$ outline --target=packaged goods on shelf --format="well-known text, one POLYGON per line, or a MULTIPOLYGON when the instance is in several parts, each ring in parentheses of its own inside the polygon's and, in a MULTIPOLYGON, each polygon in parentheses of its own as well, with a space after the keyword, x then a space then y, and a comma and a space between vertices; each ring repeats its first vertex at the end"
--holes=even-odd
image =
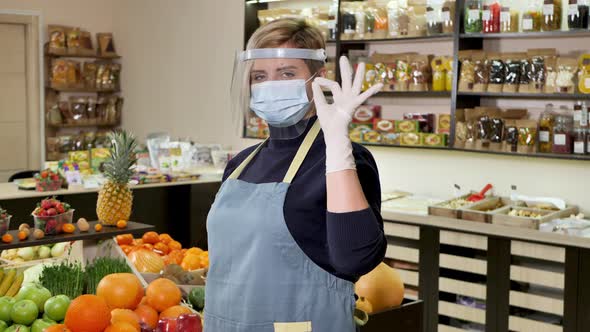
POLYGON ((483 7, 482 14, 482 29, 484 33, 500 33, 500 18, 501 6, 499 0, 485 0, 483 7))
POLYGON ((465 33, 481 33, 483 29, 482 11, 483 7, 483 0, 469 0, 465 2, 465 15, 464 13, 465 21, 465 33))
POLYGON ((50 54, 65 55, 94 55, 95 53, 92 43, 91 35, 89 32, 77 27, 71 27, 56 25, 48 25, 49 39, 47 50, 50 54))
POLYGON ((579 59, 579 68, 580 70, 578 78, 578 88, 581 93, 586 93, 586 94, 590 93, 590 54, 582 54, 579 59))
POLYGON ((569 1, 567 13, 567 18, 568 28, 571 30, 588 29, 589 25, 589 2, 586 0, 579 0, 575 1, 569 1))
POLYGON ((504 33, 509 32, 519 32, 519 19, 520 13, 514 5, 516 1, 503 0, 500 15, 500 32, 504 33))
POLYGON ((541 6, 539 5, 538 1, 528 1, 528 5, 527 9, 523 12, 522 17, 522 32, 536 32, 541 31, 541 23, 543 19, 542 10, 541 6))
POLYGON ((93 97, 70 97, 69 101, 54 102, 48 101, 49 105, 46 115, 47 122, 51 125, 58 127, 65 124, 70 125, 116 125, 120 123, 123 104, 124 102, 123 98, 114 96, 108 97, 101 97, 97 99, 93 97))
POLYGON ((544 0, 542 9, 541 31, 553 31, 561 29, 562 9, 562 0, 544 0))
POLYGON ((115 90, 119 89, 120 83, 121 64, 112 63, 86 62, 82 64, 78 61, 55 58, 51 64, 51 72, 50 83, 52 88, 63 89, 69 88, 72 89, 86 89, 109 90, 115 90))
POLYGON ((275 8, 263 10, 259 10, 257 13, 258 20, 261 26, 269 23, 275 20, 283 18, 295 18, 303 20, 319 29, 324 37, 325 40, 336 40, 336 21, 337 5, 332 5, 330 6, 320 6, 300 9, 286 8, 275 8))

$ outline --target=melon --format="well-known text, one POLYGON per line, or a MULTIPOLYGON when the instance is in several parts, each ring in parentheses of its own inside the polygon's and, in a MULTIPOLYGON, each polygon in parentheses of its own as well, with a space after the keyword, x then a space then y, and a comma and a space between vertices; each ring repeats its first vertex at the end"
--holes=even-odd
MULTIPOLYGON (((377 267, 367 274, 361 277, 355 284, 355 292, 360 298, 364 298, 363 301, 368 301, 370 305, 371 313, 377 312, 397 306, 402 303, 404 295, 404 284, 398 272, 394 269, 384 263, 380 263, 377 267)), ((365 305, 365 308, 370 307, 365 305)))

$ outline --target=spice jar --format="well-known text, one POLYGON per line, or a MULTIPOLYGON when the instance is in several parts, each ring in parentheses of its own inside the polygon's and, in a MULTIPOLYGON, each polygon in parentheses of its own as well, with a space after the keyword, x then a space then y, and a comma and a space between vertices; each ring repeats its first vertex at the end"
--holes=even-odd
POLYGON ((516 9, 511 3, 510 1, 504 0, 502 4, 503 5, 500 12, 500 32, 518 32, 519 22, 519 13, 516 9))
POLYGON ((571 30, 584 29, 588 29, 589 11, 588 0, 569 0, 568 13, 568 28, 571 30))
POLYGON ((443 4, 441 12, 441 21, 443 25, 443 33, 448 34, 452 34, 454 31, 455 6, 455 1, 445 1, 443 4))
POLYGON ((572 150, 573 140, 572 142, 573 121, 572 117, 564 115, 560 115, 556 117, 553 133, 553 141, 552 152, 562 154, 571 154, 572 150))
POLYGON ((501 6, 498 0, 486 0, 486 3, 484 4, 482 14, 483 32, 488 33, 496 33, 500 32, 500 18, 501 6))
POLYGON ((587 129, 585 128, 576 128, 575 130, 574 128, 573 141, 573 153, 576 154, 585 154, 587 151, 587 138, 586 140, 587 133, 587 129))
POLYGON ((542 18, 541 14, 541 9, 538 5, 536 0, 529 0, 529 4, 527 10, 523 13, 522 18, 522 32, 536 32, 541 30, 541 22, 542 18))
POLYGON ((544 31, 553 31, 561 29, 561 25, 562 5, 561 0, 544 0, 542 11, 543 16, 541 24, 541 29, 544 31))
POLYGON ((553 144, 553 130, 555 123, 555 115, 553 111, 553 104, 547 104, 545 110, 541 115, 539 122, 539 152, 546 153, 551 153, 553 144))
POLYGON ((465 22, 465 33, 481 33, 483 28, 482 23, 482 0, 467 0, 465 7, 465 15, 466 19, 465 22))

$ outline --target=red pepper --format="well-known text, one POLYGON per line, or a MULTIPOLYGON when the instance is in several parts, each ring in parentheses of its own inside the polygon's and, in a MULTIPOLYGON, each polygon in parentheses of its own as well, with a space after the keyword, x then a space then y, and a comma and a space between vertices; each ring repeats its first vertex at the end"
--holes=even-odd
POLYGON ((196 314, 184 314, 179 316, 177 324, 177 332, 202 332, 202 328, 201 321, 200 317, 196 314))
POLYGON ((156 332, 177 332, 176 326, 177 324, 177 319, 164 318, 159 320, 156 330, 156 332))

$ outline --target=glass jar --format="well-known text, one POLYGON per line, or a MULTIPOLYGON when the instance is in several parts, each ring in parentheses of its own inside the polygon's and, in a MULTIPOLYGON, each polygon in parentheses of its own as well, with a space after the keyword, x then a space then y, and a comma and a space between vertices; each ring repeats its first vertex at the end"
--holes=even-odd
POLYGON ((542 18, 541 14, 541 8, 536 0, 529 0, 529 3, 527 9, 522 16, 522 32, 537 32, 541 30, 541 22, 542 18))
POLYGON ((441 21, 443 25, 443 33, 448 34, 454 33, 454 27, 455 9, 455 5, 456 5, 455 1, 444 1, 441 11, 441 21))
POLYGON ((498 0, 487 0, 483 7, 482 14, 483 33, 496 33, 500 32, 500 19, 501 5, 498 0))
POLYGON ((519 13, 517 9, 512 5, 511 1, 504 0, 502 4, 503 5, 500 12, 500 32, 518 32, 519 22, 519 13))
POLYGON ((341 16, 342 20, 343 32, 340 38, 344 40, 349 40, 353 38, 355 34, 356 30, 356 16, 353 8, 349 5, 347 6, 343 6, 341 16))
POLYGON ((573 119, 574 123, 573 124, 574 128, 583 128, 587 127, 588 123, 587 115, 588 116, 586 105, 584 102, 579 101, 575 103, 573 110, 573 119))
POLYGON ((575 130, 574 128, 573 141, 573 153, 582 155, 586 153, 587 151, 587 129, 585 128, 576 128, 575 130))
POLYGON ((568 11, 568 28, 571 30, 588 29, 589 11, 588 0, 569 0, 568 11))
POLYGON ((542 11, 543 16, 542 17, 541 27, 542 31, 553 31, 561 29, 561 25, 562 5, 561 0, 544 0, 542 11))
POLYGON ((573 119, 571 116, 563 115, 558 115, 556 118, 554 127, 553 132, 553 141, 552 152, 560 154, 571 154, 573 145, 573 119))
POLYGON ((482 23, 482 0, 467 0, 465 6, 465 33, 481 33, 483 28, 482 23))
POLYGON ((394 0, 388 2, 387 7, 388 30, 388 37, 393 38, 397 37, 399 33, 399 22, 398 24, 399 8, 398 1, 394 0))
POLYGON ((553 128, 555 124, 555 116, 552 103, 545 106, 545 111, 541 115, 539 122, 539 152, 546 153, 551 153, 553 144, 553 128))
POLYGON ((426 9, 427 33, 430 36, 442 34, 443 30, 443 24, 441 15, 442 10, 440 2, 430 0, 426 9))

